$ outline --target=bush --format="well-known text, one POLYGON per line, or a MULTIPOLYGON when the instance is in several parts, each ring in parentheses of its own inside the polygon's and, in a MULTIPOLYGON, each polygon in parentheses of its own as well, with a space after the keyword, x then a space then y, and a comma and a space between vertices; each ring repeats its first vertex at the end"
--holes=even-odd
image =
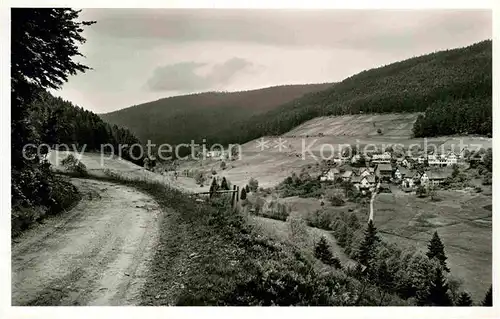
POLYGON ((248 187, 249 186, 251 192, 257 192, 258 188, 258 181, 256 179, 252 178, 251 177, 248 183, 248 187))
POLYGON ((329 190, 326 195, 326 199, 330 201, 330 203, 334 206, 341 206, 345 204, 345 200, 344 202, 342 191, 339 189, 332 189, 334 190, 329 190))
POLYGON ((309 226, 318 228, 326 230, 332 230, 332 227, 333 217, 330 213, 323 209, 318 209, 317 211, 311 212, 307 214, 306 220, 309 226))
POLYGON ((199 171, 197 171, 194 175, 195 182, 201 186, 205 183, 205 177, 203 173, 199 171))
POLYGON ((66 169, 67 172, 72 173, 76 175, 81 177, 85 177, 88 176, 88 173, 85 165, 80 161, 75 158, 73 154, 69 154, 68 156, 61 161, 62 166, 66 169))
POLYGON ((264 204, 260 212, 256 213, 260 216, 277 220, 286 221, 289 215, 289 209, 287 205, 283 203, 281 203, 276 200, 272 200, 265 204, 264 204))

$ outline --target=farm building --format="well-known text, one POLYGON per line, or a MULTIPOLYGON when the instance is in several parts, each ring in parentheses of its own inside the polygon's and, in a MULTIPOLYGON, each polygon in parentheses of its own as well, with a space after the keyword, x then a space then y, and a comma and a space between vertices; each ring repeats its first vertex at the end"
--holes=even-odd
POLYGON ((340 171, 336 168, 333 168, 326 170, 322 173, 320 177, 320 181, 334 181, 336 177, 340 174, 340 171))
POLYGON ((444 172, 431 171, 426 173, 428 177, 429 184, 432 185, 439 185, 443 183, 445 179, 450 175, 444 172))
POLYGON ((390 179, 392 176, 393 170, 391 165, 389 164, 379 164, 377 168, 378 173, 381 179, 390 179))
POLYGON ((343 181, 350 181, 353 174, 353 171, 349 170, 347 171, 345 171, 341 176, 343 181))
POLYGON ((391 154, 388 152, 386 152, 382 154, 374 154, 372 157, 372 163, 377 164, 390 164, 391 162, 391 154))
POLYGON ((399 180, 401 180, 406 177, 410 175, 411 174, 409 170, 404 167, 399 167, 398 169, 397 167, 394 173, 394 177, 399 180))

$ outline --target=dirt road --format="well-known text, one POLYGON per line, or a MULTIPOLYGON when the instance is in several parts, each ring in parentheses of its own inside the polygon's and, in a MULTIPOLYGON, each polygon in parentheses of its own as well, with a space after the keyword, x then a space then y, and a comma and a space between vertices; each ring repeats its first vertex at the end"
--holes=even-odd
POLYGON ((75 179, 74 182, 84 195, 82 200, 73 210, 55 217, 46 219, 44 224, 39 225, 16 238, 12 245, 12 306, 31 305, 135 305, 139 303, 139 294, 156 245, 158 220, 160 209, 152 198, 134 189, 110 183, 98 181, 75 179))

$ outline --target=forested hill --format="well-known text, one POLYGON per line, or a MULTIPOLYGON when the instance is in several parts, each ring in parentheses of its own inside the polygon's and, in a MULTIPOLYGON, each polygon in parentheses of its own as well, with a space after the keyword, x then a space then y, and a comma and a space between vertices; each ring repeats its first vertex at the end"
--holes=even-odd
MULTIPOLYGON (((51 146, 58 144, 60 145, 64 144, 71 148, 74 146, 80 149, 85 145, 85 151, 100 151, 102 145, 110 144, 118 151, 118 145, 132 145, 140 142, 138 138, 127 129, 106 123, 97 114, 74 105, 70 102, 54 96, 47 92, 42 92, 35 101, 31 104, 33 129, 39 136, 41 141, 51 146)), ((130 159, 127 148, 123 148, 123 157, 130 159)), ((107 147, 105 151, 111 151, 107 147)))
POLYGON ((235 122, 242 121, 254 115, 264 113, 302 96, 307 93, 322 90, 334 84, 328 83, 323 84, 293 85, 278 86, 255 90, 228 93, 220 92, 211 92, 166 98, 151 102, 131 107, 110 113, 99 115, 107 122, 128 128, 138 136, 144 143, 149 139, 156 143, 188 143, 193 139, 200 141, 208 135, 215 136, 226 130, 231 131, 235 122))
POLYGON ((492 126, 492 42, 488 40, 463 48, 441 51, 361 72, 323 91, 308 94, 263 114, 260 114, 234 124, 229 130, 209 136, 209 142, 230 143, 243 143, 264 135, 276 135, 284 133, 306 121, 319 116, 367 113, 410 112, 425 112, 425 116, 418 119, 413 131, 417 137, 464 133, 473 134, 491 134, 492 126))

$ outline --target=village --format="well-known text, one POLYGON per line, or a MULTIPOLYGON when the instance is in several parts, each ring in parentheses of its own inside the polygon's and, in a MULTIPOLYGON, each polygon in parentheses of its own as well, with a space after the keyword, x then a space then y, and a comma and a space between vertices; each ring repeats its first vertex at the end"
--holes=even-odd
POLYGON ((464 148, 458 154, 451 151, 443 154, 433 153, 416 156, 410 156, 395 152, 391 149, 384 152, 374 153, 363 155, 355 154, 350 157, 338 156, 331 160, 326 160, 326 168, 321 171, 318 177, 322 182, 335 182, 339 181, 350 182, 353 186, 364 194, 374 191, 377 187, 381 190, 388 190, 396 184, 402 191, 409 193, 415 191, 421 186, 426 188, 437 187, 446 183, 452 177, 454 169, 463 168, 473 168, 484 162, 485 152, 478 152, 472 155, 468 149, 464 148))

